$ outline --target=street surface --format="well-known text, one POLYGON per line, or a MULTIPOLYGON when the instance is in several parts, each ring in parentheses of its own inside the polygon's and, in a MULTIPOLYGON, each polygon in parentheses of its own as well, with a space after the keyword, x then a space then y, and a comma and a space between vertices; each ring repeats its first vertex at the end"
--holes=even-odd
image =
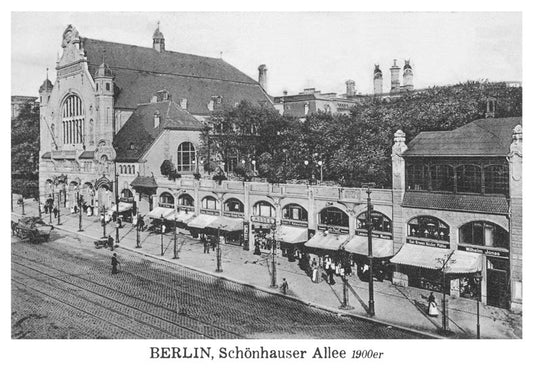
POLYGON ((54 230, 50 243, 32 244, 12 236, 12 338, 40 339, 48 338, 94 339, 99 338, 122 339, 173 339, 286 338, 362 339, 367 338, 422 338, 409 332, 319 310, 298 302, 195 271, 164 261, 155 260, 123 250, 117 250, 121 264, 117 275, 111 275, 111 250, 95 249, 90 240, 54 230))

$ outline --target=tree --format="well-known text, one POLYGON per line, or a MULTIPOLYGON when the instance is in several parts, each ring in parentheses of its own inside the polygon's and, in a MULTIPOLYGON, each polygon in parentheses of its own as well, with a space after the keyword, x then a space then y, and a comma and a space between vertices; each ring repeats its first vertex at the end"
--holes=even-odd
POLYGON ((27 102, 21 109, 17 117, 12 120, 11 135, 11 162, 12 192, 20 194, 27 198, 38 198, 39 192, 38 184, 39 162, 40 139, 39 122, 39 106, 27 102))

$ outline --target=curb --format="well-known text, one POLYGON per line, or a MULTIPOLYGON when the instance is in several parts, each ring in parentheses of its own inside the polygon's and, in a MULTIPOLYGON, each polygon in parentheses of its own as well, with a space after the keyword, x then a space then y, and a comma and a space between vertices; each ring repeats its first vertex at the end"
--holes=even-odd
MULTIPOLYGON (((175 261, 171 261, 156 255, 151 254, 142 250, 120 245, 120 243, 116 245, 115 249, 120 248, 124 250, 157 260, 177 265, 181 267, 207 275, 245 286, 262 292, 281 297, 303 304, 309 307, 315 308, 341 316, 347 317, 401 330, 412 334, 424 336, 433 339, 447 339, 449 338, 423 331, 413 329, 391 323, 377 319, 351 313, 335 308, 308 301, 288 295, 284 295, 275 290, 272 290, 258 286, 233 278, 221 275, 214 272, 191 266, 175 261)), ((79 235, 94 240, 101 239, 75 231, 69 230, 61 226, 54 226, 54 228, 73 234, 79 235)))

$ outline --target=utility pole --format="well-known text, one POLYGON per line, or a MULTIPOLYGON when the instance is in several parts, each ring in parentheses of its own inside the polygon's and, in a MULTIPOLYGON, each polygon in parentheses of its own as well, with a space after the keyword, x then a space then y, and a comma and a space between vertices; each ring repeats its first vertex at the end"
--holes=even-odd
POLYGON ((58 204, 57 211, 58 209, 57 216, 57 225, 61 225, 60 218, 60 204, 58 204))
POLYGON ((163 224, 164 218, 162 213, 161 215, 161 224, 160 228, 161 238, 161 256, 165 255, 164 254, 164 250, 163 241, 164 243, 163 234, 163 224))
POLYGON ((445 276, 447 268, 448 270, 449 264, 455 263, 455 260, 450 260, 453 254, 453 250, 445 257, 441 258, 437 258, 437 261, 442 264, 441 268, 442 276, 442 293, 443 297, 442 302, 442 333, 445 334, 449 333, 448 326, 448 322, 446 304, 446 281, 445 276))
POLYGON ((105 218, 106 212, 105 205, 103 205, 102 208, 102 215, 101 213, 102 218, 103 236, 104 237, 106 237, 106 223, 105 218))
POLYGON ((221 255, 220 242, 220 225, 217 230, 217 248, 216 255, 217 265, 216 272, 223 272, 222 267, 221 255))
POLYGON ((78 190, 77 195, 78 208, 79 216, 79 232, 83 231, 82 226, 82 195, 81 197, 79 192, 78 190))
POLYGON ((116 160, 114 161, 115 179, 115 194, 116 214, 116 222, 117 222, 115 226, 116 234, 116 243, 120 242, 119 241, 119 229, 118 225, 119 209, 119 198, 118 189, 119 191, 118 184, 118 173, 116 164, 116 160))
POLYGON ((140 220, 141 218, 139 212, 137 215, 136 233, 136 248, 141 248, 140 241, 140 220))

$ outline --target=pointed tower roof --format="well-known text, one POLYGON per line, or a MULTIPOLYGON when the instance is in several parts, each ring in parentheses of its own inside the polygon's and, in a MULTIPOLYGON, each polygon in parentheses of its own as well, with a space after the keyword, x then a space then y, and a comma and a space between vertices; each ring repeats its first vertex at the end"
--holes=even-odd
POLYGON ((160 22, 158 21, 156 30, 154 31, 153 35, 153 39, 164 39, 164 35, 163 34, 160 30, 160 22))
POLYGON ((46 78, 43 82, 39 89, 39 92, 47 91, 51 91, 53 89, 53 85, 51 81, 49 80, 48 75, 48 67, 46 70, 46 78))
POLYGON ((102 77, 113 77, 113 74, 111 70, 108 65, 104 62, 102 62, 102 63, 98 68, 95 73, 95 78, 102 77))

